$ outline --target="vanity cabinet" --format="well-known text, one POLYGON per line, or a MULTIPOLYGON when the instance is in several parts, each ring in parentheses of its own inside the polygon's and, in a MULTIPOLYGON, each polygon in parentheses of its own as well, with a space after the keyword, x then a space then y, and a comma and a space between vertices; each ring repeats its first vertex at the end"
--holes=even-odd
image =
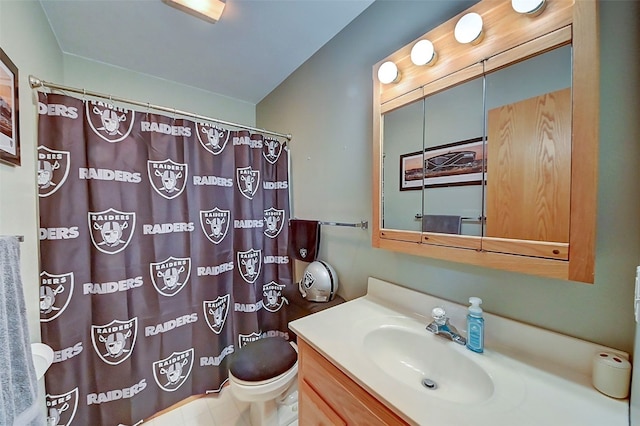
POLYGON ((299 361, 298 373, 299 393, 299 422, 300 426, 315 425, 329 426, 340 425, 408 425, 405 421, 357 384, 303 340, 299 337, 298 341, 299 361))
POLYGON ((595 248, 599 130, 599 67, 597 1, 547 0, 542 14, 517 14, 509 0, 483 0, 374 65, 373 104, 373 191, 372 246, 393 251, 564 280, 593 283, 595 276, 595 248), (473 12, 482 16, 484 37, 478 44, 460 44, 454 38, 454 28, 463 15, 473 12), (420 67, 410 61, 412 47, 420 40, 431 40, 438 55, 435 64, 420 67), (382 85, 377 78, 378 67, 389 60, 398 66, 400 78, 397 82, 382 85), (425 226, 424 218, 463 221, 457 232, 447 226, 435 231, 425 226), (419 114, 418 122, 404 123, 419 114), (423 137, 416 142, 416 133, 423 137))

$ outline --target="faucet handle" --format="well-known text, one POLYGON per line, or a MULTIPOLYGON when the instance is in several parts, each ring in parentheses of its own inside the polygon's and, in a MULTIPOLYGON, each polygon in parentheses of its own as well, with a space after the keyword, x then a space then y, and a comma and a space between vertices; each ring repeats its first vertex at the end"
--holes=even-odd
POLYGON ((442 325, 446 324, 447 318, 446 316, 446 312, 443 307, 436 307, 432 309, 432 316, 437 325, 442 325))

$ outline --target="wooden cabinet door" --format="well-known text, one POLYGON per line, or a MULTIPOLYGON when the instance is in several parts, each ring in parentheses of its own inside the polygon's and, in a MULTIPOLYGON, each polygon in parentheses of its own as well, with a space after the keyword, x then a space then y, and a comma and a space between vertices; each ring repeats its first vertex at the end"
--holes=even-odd
POLYGON ((299 383, 299 424, 302 426, 345 426, 348 424, 341 419, 335 411, 302 379, 299 383))
POLYGON ((300 400, 299 422, 300 426, 325 424, 324 421, 339 421, 331 424, 362 425, 374 426, 379 425, 407 425, 405 421, 384 405, 307 344, 304 340, 298 338, 299 356, 299 368, 298 372, 300 400))

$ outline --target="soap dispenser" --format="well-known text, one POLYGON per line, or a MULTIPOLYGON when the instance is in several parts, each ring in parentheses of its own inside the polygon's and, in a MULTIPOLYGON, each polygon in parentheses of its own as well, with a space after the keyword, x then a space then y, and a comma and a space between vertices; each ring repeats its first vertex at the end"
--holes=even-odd
POLYGON ((483 353, 484 349, 484 324, 483 311, 480 305, 483 301, 477 297, 469 297, 469 303, 471 304, 468 309, 467 322, 467 348, 472 351, 479 353, 483 353))

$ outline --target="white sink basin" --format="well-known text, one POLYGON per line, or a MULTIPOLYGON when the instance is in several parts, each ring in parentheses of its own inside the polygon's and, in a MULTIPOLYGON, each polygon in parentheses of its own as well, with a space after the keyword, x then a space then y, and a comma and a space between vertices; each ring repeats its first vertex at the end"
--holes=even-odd
POLYGON ((428 397, 438 398, 456 403, 465 404, 482 402, 490 398, 494 392, 494 383, 485 370, 468 357, 459 352, 459 348, 465 350, 463 346, 432 334, 425 330, 391 325, 385 325, 366 334, 363 343, 365 352, 389 378, 410 388, 410 390, 424 393, 428 397), (422 383, 427 378, 426 384, 422 383))

